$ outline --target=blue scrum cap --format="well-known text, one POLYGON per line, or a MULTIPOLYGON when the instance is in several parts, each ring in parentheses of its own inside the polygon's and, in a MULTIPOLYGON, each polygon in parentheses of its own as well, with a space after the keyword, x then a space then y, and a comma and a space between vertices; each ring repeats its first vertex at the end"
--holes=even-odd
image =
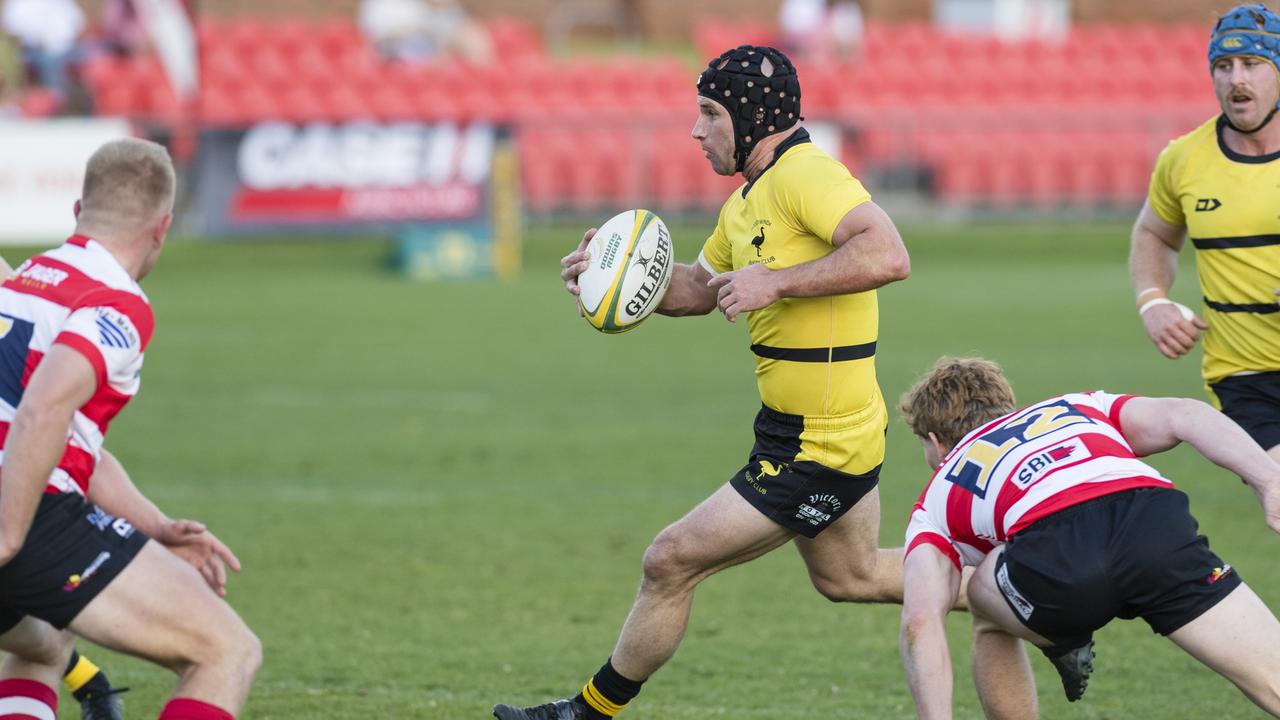
POLYGON ((1221 17, 1214 28, 1208 51, 1208 57, 1210 68, 1219 58, 1236 55, 1250 55, 1260 57, 1268 61, 1280 76, 1280 16, 1261 4, 1239 5, 1221 17))

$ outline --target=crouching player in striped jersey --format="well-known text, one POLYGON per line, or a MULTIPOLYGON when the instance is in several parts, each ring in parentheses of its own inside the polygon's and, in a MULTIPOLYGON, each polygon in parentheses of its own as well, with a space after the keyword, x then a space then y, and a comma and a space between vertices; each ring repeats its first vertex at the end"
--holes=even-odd
POLYGON ((1096 392, 1058 396, 1015 411, 1013 392, 998 366, 986 360, 944 358, 902 398, 900 410, 920 441, 934 475, 913 509, 907 532, 901 648, 909 683, 920 718, 951 718, 952 674, 943 621, 959 593, 962 565, 977 565, 967 591, 975 625, 974 678, 1006 678, 1000 684, 978 681, 978 692, 988 718, 1037 718, 1035 688, 1020 637, 1039 647, 1060 672, 1068 700, 1080 699, 1092 668, 1092 633, 1115 618, 1138 618, 1235 684, 1257 705, 1280 718, 1280 622, 1232 568, 1212 552, 1189 511, 1187 497, 1152 467, 1137 459, 1187 442, 1214 463, 1241 476, 1257 494, 1269 526, 1280 533, 1280 466, 1234 422, 1202 402, 1172 398, 1145 398, 1096 392))
POLYGON ((137 491, 121 464, 102 448, 109 423, 138 390, 144 350, 151 338, 154 321, 149 302, 137 283, 156 264, 171 220, 176 178, 168 154, 157 144, 128 139, 105 144, 89 159, 81 199, 76 203, 77 231, 64 245, 27 260, 0 288, 0 441, 3 481, 0 485, 0 649, 11 653, 0 666, 0 720, 56 718, 56 686, 71 653, 72 633, 113 649, 145 658, 172 670, 180 677, 173 697, 160 714, 161 720, 231 720, 243 703, 262 656, 258 640, 224 600, 225 564, 238 565, 230 551, 199 523, 171 519, 137 491))

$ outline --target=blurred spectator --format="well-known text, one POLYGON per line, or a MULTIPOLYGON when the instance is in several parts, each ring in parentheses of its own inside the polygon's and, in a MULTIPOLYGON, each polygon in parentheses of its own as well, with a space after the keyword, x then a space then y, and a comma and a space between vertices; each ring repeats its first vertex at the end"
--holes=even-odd
POLYGON ((19 114, 20 110, 19 105, 20 97, 25 86, 25 74, 20 49, 16 41, 0 32, 0 118, 9 117, 19 114))
POLYGON ((18 40, 26 66, 43 86, 53 91, 61 99, 66 99, 69 89, 68 66, 78 61, 79 49, 78 40, 85 26, 85 16, 74 0, 5 0, 0 23, 3 30, 18 40))
POLYGON ((366 37, 385 57, 402 60, 428 60, 451 55, 460 57, 470 62, 480 64, 489 62, 493 57, 493 48, 489 36, 482 26, 470 18, 457 0, 363 0, 359 10, 359 25, 366 37))
POLYGON ((860 52, 864 27, 862 11, 856 0, 783 0, 779 9, 778 21, 784 52, 812 61, 855 60, 860 52))
POLYGON ((100 21, 102 42, 105 50, 120 56, 134 56, 144 54, 150 51, 150 43, 147 29, 140 16, 132 0, 102 0, 100 21))

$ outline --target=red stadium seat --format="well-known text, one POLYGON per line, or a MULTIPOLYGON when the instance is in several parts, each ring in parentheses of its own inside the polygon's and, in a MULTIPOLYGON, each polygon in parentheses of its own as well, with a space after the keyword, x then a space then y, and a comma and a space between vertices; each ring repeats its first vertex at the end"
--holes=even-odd
POLYGON ((57 93, 47 88, 33 87, 25 90, 18 99, 18 108, 22 117, 33 119, 52 117, 60 109, 62 102, 57 93))

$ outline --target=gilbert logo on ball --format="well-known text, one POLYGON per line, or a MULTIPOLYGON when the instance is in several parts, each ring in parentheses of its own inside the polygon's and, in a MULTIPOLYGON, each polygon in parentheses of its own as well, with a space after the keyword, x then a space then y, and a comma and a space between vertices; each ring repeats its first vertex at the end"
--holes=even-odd
POLYGON ((603 224, 588 244, 589 266, 579 277, 580 301, 587 320, 596 329, 606 333, 621 333, 637 325, 658 306, 669 285, 674 261, 670 234, 664 223, 651 211, 636 209, 618 214, 603 224))

